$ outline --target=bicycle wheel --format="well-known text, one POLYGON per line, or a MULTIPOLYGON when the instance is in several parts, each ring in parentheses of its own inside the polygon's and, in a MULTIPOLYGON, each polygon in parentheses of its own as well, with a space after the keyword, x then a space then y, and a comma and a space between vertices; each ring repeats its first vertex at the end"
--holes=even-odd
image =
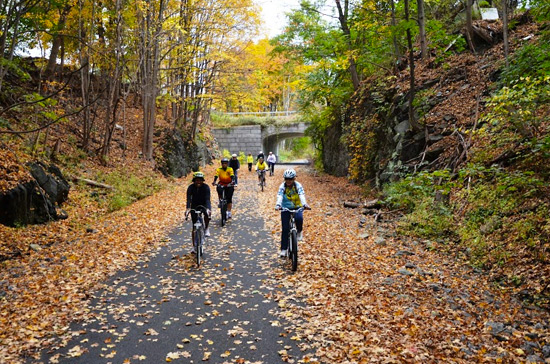
POLYGON ((261 183, 261 189, 262 193, 264 191, 265 179, 265 174, 262 174, 261 183))
POLYGON ((290 257, 292 261, 292 271, 296 271, 297 270, 298 260, 298 246, 297 235, 296 231, 292 231, 291 236, 291 238, 289 244, 291 244, 291 257, 290 257))
POLYGON ((196 256, 196 260, 197 266, 200 266, 201 262, 202 250, 202 239, 203 233, 202 229, 199 229, 195 231, 195 238, 194 245, 196 253, 195 256, 196 256))
POLYGON ((223 201, 222 200, 220 209, 221 217, 221 226, 223 227, 225 225, 227 217, 227 205, 225 201, 223 201))

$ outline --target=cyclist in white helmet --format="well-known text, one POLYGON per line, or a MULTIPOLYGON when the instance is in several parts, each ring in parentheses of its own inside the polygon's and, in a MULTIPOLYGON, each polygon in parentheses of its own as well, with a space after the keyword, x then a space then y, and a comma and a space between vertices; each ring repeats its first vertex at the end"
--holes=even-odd
MULTIPOLYGON (((288 169, 283 173, 284 181, 279 187, 277 195, 277 200, 275 208, 279 211, 281 208, 296 209, 302 207, 307 210, 311 209, 307 203, 304 190, 301 184, 296 181, 296 171, 293 169, 288 169)), ((288 236, 290 228, 290 212, 282 210, 281 215, 282 228, 280 257, 286 257, 286 253, 289 241, 288 236)), ((298 231, 298 241, 302 241, 303 217, 303 213, 302 211, 295 214, 296 227, 298 231)))

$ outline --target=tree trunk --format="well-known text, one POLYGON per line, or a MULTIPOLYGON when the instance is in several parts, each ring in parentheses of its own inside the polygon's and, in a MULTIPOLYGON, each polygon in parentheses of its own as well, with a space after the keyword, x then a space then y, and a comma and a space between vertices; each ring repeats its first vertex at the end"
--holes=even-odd
MULTIPOLYGON (((425 25, 426 21, 425 16, 424 4, 424 0, 417 0, 418 15, 418 19, 419 33, 420 43, 421 55, 422 59, 426 59, 428 56, 427 43, 425 25)), ((466 1, 472 1, 468 0, 466 1)))
POLYGON ((358 90, 360 84, 355 60, 352 51, 351 33, 347 22, 349 5, 349 0, 344 0, 344 7, 343 9, 340 0, 335 0, 337 6, 338 12, 338 16, 342 30, 346 39, 348 46, 348 51, 351 53, 348 55, 349 63, 349 69, 354 89, 354 90, 358 90))
POLYGON ((161 0, 159 4, 157 19, 154 19, 154 10, 151 4, 147 7, 145 22, 142 32, 142 36, 143 42, 142 46, 143 82, 143 106, 144 110, 143 125, 144 128, 142 146, 142 152, 145 159, 151 161, 153 160, 153 142, 156 114, 156 99, 158 92, 158 76, 160 64, 160 36, 164 19, 164 12, 165 2, 161 0))
MULTIPOLYGON (((79 30, 80 38, 79 57, 81 68, 80 74, 81 76, 81 90, 82 102, 84 109, 82 125, 82 134, 81 147, 85 152, 89 152, 91 136, 93 125, 90 108, 91 98, 90 96, 91 92, 91 82, 90 61, 88 44, 90 44, 90 39, 87 39, 88 33, 84 28, 83 8, 84 4, 83 0, 79 0, 79 30)), ((93 17, 93 11, 96 7, 92 7, 92 19, 93 17)), ((93 34, 93 28, 89 32, 93 34)))
MULTIPOLYGON (((414 109, 413 105, 415 93, 415 76, 414 51, 413 47, 411 31, 409 26, 407 26, 406 35, 407 33, 407 40, 409 51, 409 58, 410 80, 409 101, 408 110, 409 122, 414 131, 420 131, 421 129, 420 125, 416 121, 414 115, 414 109)), ((405 10, 405 19, 408 23, 410 19, 409 10, 409 0, 404 0, 405 10)))
MULTIPOLYGON (((397 37, 397 36, 394 31, 393 34, 392 39, 393 43, 396 60, 396 64, 400 62, 402 55, 399 45, 397 37)), ((394 29, 398 28, 397 27, 396 15, 395 10, 395 5, 394 0, 390 0, 391 8, 391 24, 394 29)))
MULTIPOLYGON (((26 11, 22 9, 23 8, 22 4, 10 2, 9 9, 6 13, 7 17, 3 20, 4 22, 4 28, 2 32, 2 36, 0 38, 0 57, 5 58, 10 62, 13 58, 13 53, 16 45, 18 32, 19 23, 21 18, 21 12, 26 11), (12 38, 11 43, 9 46, 9 51, 7 51, 8 45, 8 39, 7 37, 10 32, 10 28, 12 31, 12 38), (17 8, 18 4, 22 8, 17 8)), ((0 92, 2 89, 3 83, 3 79, 8 69, 3 62, 0 62, 0 92)))
POLYGON ((122 14, 121 0, 116 0, 115 7, 116 21, 115 19, 116 29, 116 35, 114 47, 115 57, 115 63, 113 71, 108 73, 107 88, 107 109, 105 115, 105 131, 102 150, 102 156, 105 160, 109 154, 113 133, 115 129, 117 119, 116 116, 120 93, 120 88, 122 68, 122 21, 123 23, 122 14))
POLYGON ((508 0, 503 0, 502 19, 503 17, 503 42, 506 68, 507 67, 509 66, 509 52, 508 31, 508 0))
POLYGON ((466 0, 466 37, 468 45, 471 51, 474 53, 476 52, 475 47, 472 40, 473 29, 472 12, 472 4, 473 0, 466 0))
POLYGON ((57 60, 60 48, 64 40, 64 36, 62 33, 65 28, 67 17, 71 9, 71 5, 66 5, 63 9, 60 15, 59 21, 54 33, 52 41, 52 45, 50 55, 47 66, 45 72, 46 77, 49 77, 55 73, 55 69, 57 64, 57 60))

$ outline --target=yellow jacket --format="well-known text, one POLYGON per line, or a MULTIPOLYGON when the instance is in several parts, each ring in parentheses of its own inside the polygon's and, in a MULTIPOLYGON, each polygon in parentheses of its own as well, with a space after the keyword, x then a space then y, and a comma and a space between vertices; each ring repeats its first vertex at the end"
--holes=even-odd
POLYGON ((268 166, 264 160, 263 163, 260 163, 258 160, 258 163, 256 165, 256 170, 267 170, 268 168, 268 166))

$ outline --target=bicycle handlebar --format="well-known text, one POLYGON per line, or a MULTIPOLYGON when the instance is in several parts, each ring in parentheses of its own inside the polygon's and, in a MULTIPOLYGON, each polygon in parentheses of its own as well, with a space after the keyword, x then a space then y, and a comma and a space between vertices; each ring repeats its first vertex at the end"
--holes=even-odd
MULTIPOLYGON (((292 209, 284 208, 282 207, 278 209, 279 211, 284 212, 293 212, 295 213, 303 211, 306 209, 304 206, 303 206, 296 209, 292 209)), ((311 209, 310 207, 309 209, 311 209)))
POLYGON ((189 213, 186 214, 185 219, 187 221, 190 212, 194 212, 198 214, 207 214, 207 212, 209 209, 202 205, 197 206, 197 209, 189 209, 188 211, 189 213))

